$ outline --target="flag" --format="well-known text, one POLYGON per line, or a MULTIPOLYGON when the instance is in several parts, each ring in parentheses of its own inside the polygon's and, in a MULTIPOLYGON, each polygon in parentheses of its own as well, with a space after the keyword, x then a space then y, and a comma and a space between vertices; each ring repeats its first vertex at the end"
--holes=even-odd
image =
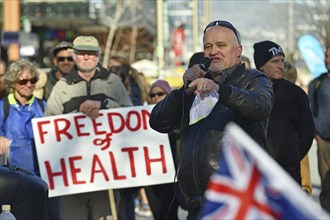
POLYGON ((291 177, 253 140, 240 128, 231 122, 226 128, 225 142, 220 160, 220 169, 211 176, 205 195, 205 200, 198 218, 202 220, 207 219, 213 220, 218 219, 286 219, 290 220, 295 219, 329 219, 329 215, 324 211, 318 203, 311 199, 291 177))

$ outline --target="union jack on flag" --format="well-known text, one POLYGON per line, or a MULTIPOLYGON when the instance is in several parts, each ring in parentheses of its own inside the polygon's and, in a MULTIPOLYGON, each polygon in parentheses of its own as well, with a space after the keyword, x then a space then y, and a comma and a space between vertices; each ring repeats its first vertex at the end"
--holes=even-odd
POLYGON ((307 196, 296 182, 289 177, 286 173, 269 155, 240 128, 232 123, 227 126, 227 133, 222 155, 220 159, 220 170, 212 175, 207 189, 205 193, 205 201, 198 219, 208 219, 212 220, 221 219, 286 219, 290 220, 295 219, 329 219, 329 215, 322 209, 320 205, 307 196))

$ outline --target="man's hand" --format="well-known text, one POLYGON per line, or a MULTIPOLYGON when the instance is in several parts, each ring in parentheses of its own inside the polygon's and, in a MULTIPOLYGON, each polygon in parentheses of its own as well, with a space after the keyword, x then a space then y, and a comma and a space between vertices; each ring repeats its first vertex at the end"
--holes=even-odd
POLYGON ((187 88, 187 93, 191 93, 197 88, 188 87, 189 84, 196 79, 201 78, 203 78, 205 75, 207 73, 200 69, 198 65, 196 65, 186 70, 183 76, 184 87, 187 88))
POLYGON ((188 85, 188 89, 191 88, 195 88, 195 94, 199 93, 202 97, 206 94, 208 94, 210 91, 215 90, 217 93, 219 90, 219 85, 214 82, 213 80, 205 78, 199 78, 195 80, 188 85))
POLYGON ((87 100, 81 104, 80 107, 79 111, 86 114, 87 115, 92 119, 94 119, 98 117, 99 111, 101 107, 101 101, 89 100, 87 100))

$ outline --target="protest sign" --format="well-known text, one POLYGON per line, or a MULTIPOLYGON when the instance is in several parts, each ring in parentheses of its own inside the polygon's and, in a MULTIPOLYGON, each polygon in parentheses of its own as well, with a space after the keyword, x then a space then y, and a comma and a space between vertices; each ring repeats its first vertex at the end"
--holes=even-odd
POLYGON ((149 127, 149 117, 153 106, 128 107, 108 110, 101 110, 98 118, 92 120, 86 114, 76 113, 33 119, 32 123, 41 176, 49 185, 49 197, 102 190, 167 183, 174 182, 175 170, 167 133, 162 135, 149 127))

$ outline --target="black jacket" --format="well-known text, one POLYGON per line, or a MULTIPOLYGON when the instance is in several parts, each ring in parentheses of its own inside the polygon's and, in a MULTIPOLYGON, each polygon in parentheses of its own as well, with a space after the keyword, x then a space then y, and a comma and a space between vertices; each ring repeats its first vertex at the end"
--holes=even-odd
POLYGON ((219 100, 212 111, 207 117, 196 123, 189 126, 189 111, 195 97, 195 94, 188 95, 184 92, 184 88, 174 90, 162 101, 157 104, 153 109, 150 116, 150 126, 154 129, 163 133, 167 133, 180 126, 181 128, 181 150, 180 162, 178 170, 178 178, 180 185, 188 200, 188 206, 191 199, 197 197, 201 198, 206 188, 210 176, 215 170, 219 169, 219 158, 223 142, 224 129, 228 122, 233 121, 243 128, 256 141, 265 147, 267 122, 272 108, 273 100, 272 86, 270 81, 267 76, 256 70, 247 70, 244 65, 238 65, 230 69, 231 74, 227 74, 222 73, 223 83, 220 83, 219 96, 219 100))
POLYGON ((301 185, 300 165, 300 161, 307 153, 311 147, 315 132, 313 119, 307 94, 299 87, 285 79, 273 80, 273 89, 275 97, 274 104, 269 121, 267 137, 267 150, 272 157, 301 185))

